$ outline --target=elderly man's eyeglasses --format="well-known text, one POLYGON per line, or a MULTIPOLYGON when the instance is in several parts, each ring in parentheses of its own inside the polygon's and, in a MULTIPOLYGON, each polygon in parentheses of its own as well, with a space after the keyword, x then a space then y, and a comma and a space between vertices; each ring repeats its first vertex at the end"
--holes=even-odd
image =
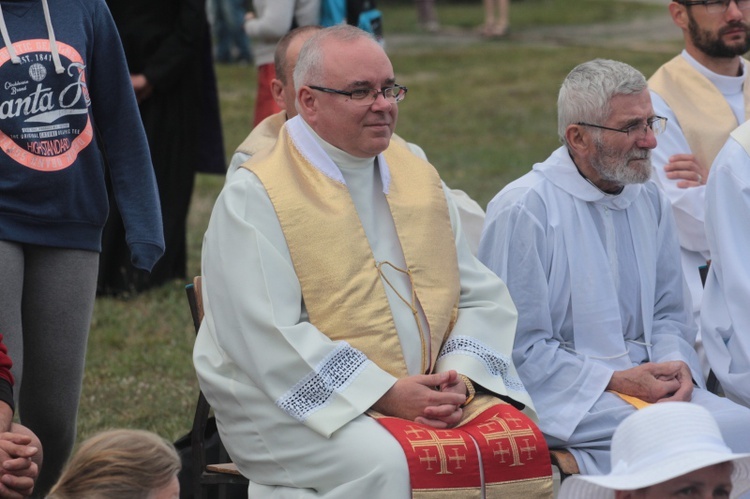
POLYGON ((645 137, 648 133, 648 129, 651 129, 655 136, 661 134, 666 129, 667 119, 668 118, 656 116, 648 119, 645 124, 635 124, 625 128, 619 129, 581 122, 575 123, 578 125, 591 127, 624 133, 631 136, 645 137))
POLYGON ((679 3, 686 6, 704 5, 707 12, 713 14, 724 13, 728 8, 731 1, 735 1, 736 5, 739 10, 746 10, 750 9, 750 0, 675 0, 679 3))
POLYGON ((403 100, 408 90, 406 86, 396 85, 381 88, 380 90, 374 89, 356 89, 352 91, 346 91, 311 85, 309 85, 309 88, 323 92, 348 96, 354 102, 361 105, 371 105, 376 101, 379 94, 382 94, 385 100, 391 103, 398 103, 403 100))

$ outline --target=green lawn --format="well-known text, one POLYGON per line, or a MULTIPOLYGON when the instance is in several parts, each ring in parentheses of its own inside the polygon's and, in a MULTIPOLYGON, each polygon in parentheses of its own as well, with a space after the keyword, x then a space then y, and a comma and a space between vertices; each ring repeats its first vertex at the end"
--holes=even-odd
MULTIPOLYGON (((400 83, 410 87, 407 99, 401 104, 398 131, 401 136, 422 146, 450 187, 463 189, 483 205, 506 183, 526 172, 534 162, 542 160, 559 144, 556 137, 556 93, 563 78, 575 64, 597 57, 615 58, 632 64, 648 75, 675 53, 679 44, 669 51, 649 49, 642 51, 600 48, 594 39, 590 46, 526 45, 515 39, 527 30, 558 24, 584 24, 594 22, 612 22, 639 16, 667 15, 666 7, 645 6, 631 1, 591 0, 514 0, 511 11, 511 40, 462 44, 432 44, 427 37, 411 45, 387 46, 400 83)), ((136 427, 150 429, 172 440, 189 430, 198 389, 190 357, 194 335, 182 282, 175 282, 128 300, 99 299, 96 304, 89 345, 79 420, 79 439, 108 427, 136 427)), ((218 72, 227 158, 249 131, 256 87, 254 67, 220 66, 218 72)), ((189 221, 189 276, 200 273, 199 257, 201 241, 214 200, 223 182, 223 177, 199 175, 189 221)), ((441 21, 447 28, 468 33, 482 21, 481 1, 437 2, 441 21)), ((380 0, 385 19, 386 37, 417 32, 414 3, 380 0)))
MULTIPOLYGON (((648 5, 630 1, 590 0, 511 0, 510 19, 513 32, 541 26, 589 24, 593 23, 619 21, 643 15, 658 14, 667 15, 666 5, 648 5)), ((436 5, 439 20, 443 26, 465 29, 472 29, 482 24, 484 15, 481 0, 446 1, 437 0, 436 5)), ((386 39, 389 33, 418 33, 416 10, 413 0, 377 0, 377 5, 384 13, 384 28, 386 39)))

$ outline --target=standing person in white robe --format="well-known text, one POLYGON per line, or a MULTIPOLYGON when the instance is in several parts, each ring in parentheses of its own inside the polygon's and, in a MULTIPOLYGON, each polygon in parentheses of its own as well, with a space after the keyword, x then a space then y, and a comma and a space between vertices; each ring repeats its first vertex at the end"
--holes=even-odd
POLYGON ((706 355, 727 397, 750 407, 750 306, 750 262, 748 258, 750 243, 750 122, 746 122, 734 131, 714 162, 706 190, 706 230, 712 257, 703 298, 703 312, 701 316, 706 355))
POLYGON ((653 112, 645 78, 636 69, 617 61, 595 60, 579 65, 565 78, 558 99, 558 133, 564 145, 527 174, 505 187, 490 203, 480 247, 480 259, 506 282, 520 314, 513 356, 517 369, 537 408, 541 427, 550 447, 565 447, 573 454, 583 475, 608 473, 611 436, 618 424, 641 404, 671 400, 690 401, 707 407, 718 421, 725 438, 736 452, 750 452, 749 410, 706 391, 693 343, 696 329, 685 304, 688 300, 680 264, 676 229, 668 200, 649 178, 651 174, 650 153, 666 123, 653 112))
MULTIPOLYGON (((699 325, 703 288, 698 269, 711 258, 704 225, 704 194, 711 164, 733 129, 750 117, 750 85, 745 85, 748 61, 741 56, 750 49, 750 0, 701 2, 679 0, 669 3, 669 11, 674 23, 682 30, 685 45, 682 52, 659 68, 648 82, 655 114, 668 118, 669 124, 652 153, 654 180, 661 186, 671 203, 678 231, 683 269, 690 291, 695 321, 699 325)), ((696 346, 702 357, 700 329, 696 346)), ((704 375, 708 373, 708 364, 702 359, 704 375)))
POLYGON ((294 74, 299 115, 285 123, 273 148, 257 154, 230 178, 217 200, 204 240, 202 259, 205 318, 196 339, 193 358, 200 385, 216 415, 219 432, 233 461, 250 481, 250 497, 407 498, 412 493, 405 453, 382 425, 364 413, 371 410, 438 428, 454 427, 472 410, 474 385, 521 407, 534 418, 533 405, 510 360, 517 312, 503 282, 471 255, 455 207, 434 169, 401 146, 389 144, 406 88, 396 85, 391 61, 371 35, 345 24, 320 31, 304 44, 294 74))
MULTIPOLYGON (((301 47, 310 36, 322 28, 316 24, 297 28, 291 31, 280 40, 276 48, 274 58, 276 77, 271 83, 271 94, 282 111, 268 117, 256 126, 237 148, 230 162, 227 172, 227 182, 241 165, 256 153, 272 146, 275 142, 282 126, 286 120, 297 115, 295 104, 296 96, 293 83, 293 73, 301 47)), ((473 254, 477 255, 479 240, 484 221, 485 214, 481 206, 462 190, 456 189, 449 189, 450 194, 456 204, 463 228, 473 254)), ((408 143, 394 133, 392 139, 406 146, 415 154, 427 161, 425 151, 416 144, 408 143)))

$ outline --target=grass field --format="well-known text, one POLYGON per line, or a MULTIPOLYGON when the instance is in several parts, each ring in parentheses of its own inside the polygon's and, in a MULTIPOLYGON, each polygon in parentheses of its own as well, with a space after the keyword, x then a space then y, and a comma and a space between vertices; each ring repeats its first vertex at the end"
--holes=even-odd
MULTIPOLYGON (((599 56, 629 62, 648 75, 679 50, 676 44, 672 50, 603 49, 594 38, 589 46, 557 46, 550 44, 527 44, 514 40, 431 45, 429 37, 419 37, 413 3, 379 1, 385 18, 386 37, 410 33, 418 42, 387 46, 400 84, 410 87, 407 99, 401 104, 398 132, 401 136, 422 146, 450 187, 463 189, 483 205, 506 183, 526 172, 534 162, 542 160, 559 144, 556 137, 556 93, 565 74, 576 64, 599 56)), ((87 365, 79 417, 79 440, 107 427, 135 427, 153 430, 172 440, 189 430, 198 388, 190 358, 194 334, 183 290, 185 282, 178 281, 127 300, 99 299, 96 304, 87 355, 87 365)), ((666 8, 613 0, 519 0, 512 3, 511 23, 513 35, 542 26, 612 22, 639 16, 667 15, 666 8)), ((255 90, 255 68, 247 66, 218 66, 218 75, 227 158, 249 131, 255 90)), ((189 276, 200 273, 199 257, 201 241, 213 202, 223 183, 223 177, 199 175, 189 218, 189 276)), ((482 22, 481 1, 455 3, 437 2, 441 21, 445 27, 469 33, 482 22)))

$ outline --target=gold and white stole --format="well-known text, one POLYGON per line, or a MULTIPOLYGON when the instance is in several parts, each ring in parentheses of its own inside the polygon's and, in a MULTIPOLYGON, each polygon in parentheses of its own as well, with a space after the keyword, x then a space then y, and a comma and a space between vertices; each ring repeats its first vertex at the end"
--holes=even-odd
MULTIPOLYGON (((649 80, 649 88, 658 94, 669 106, 674 113, 678 121, 692 152, 703 167, 710 168, 716 156, 730 134, 739 124, 731 108, 722 94, 713 83, 690 64, 682 55, 678 55, 661 67, 649 80)), ((750 85, 746 83, 743 88, 745 107, 745 117, 750 117, 750 85)), ((748 67, 748 61, 744 60, 745 71, 748 67)))
MULTIPOLYGON (((381 275, 347 187, 339 170, 296 117, 285 124, 274 147, 256 156, 243 166, 253 172, 262 182, 275 209, 288 246, 311 323, 330 338, 347 342, 393 376, 407 376, 406 366, 381 275)), ((443 343, 455 323, 460 287, 455 242, 442 184, 435 168, 393 142, 388 149, 377 157, 386 198, 404 256, 414 296, 423 309, 429 329, 429 359, 423 359, 426 373, 431 370, 443 343)))

